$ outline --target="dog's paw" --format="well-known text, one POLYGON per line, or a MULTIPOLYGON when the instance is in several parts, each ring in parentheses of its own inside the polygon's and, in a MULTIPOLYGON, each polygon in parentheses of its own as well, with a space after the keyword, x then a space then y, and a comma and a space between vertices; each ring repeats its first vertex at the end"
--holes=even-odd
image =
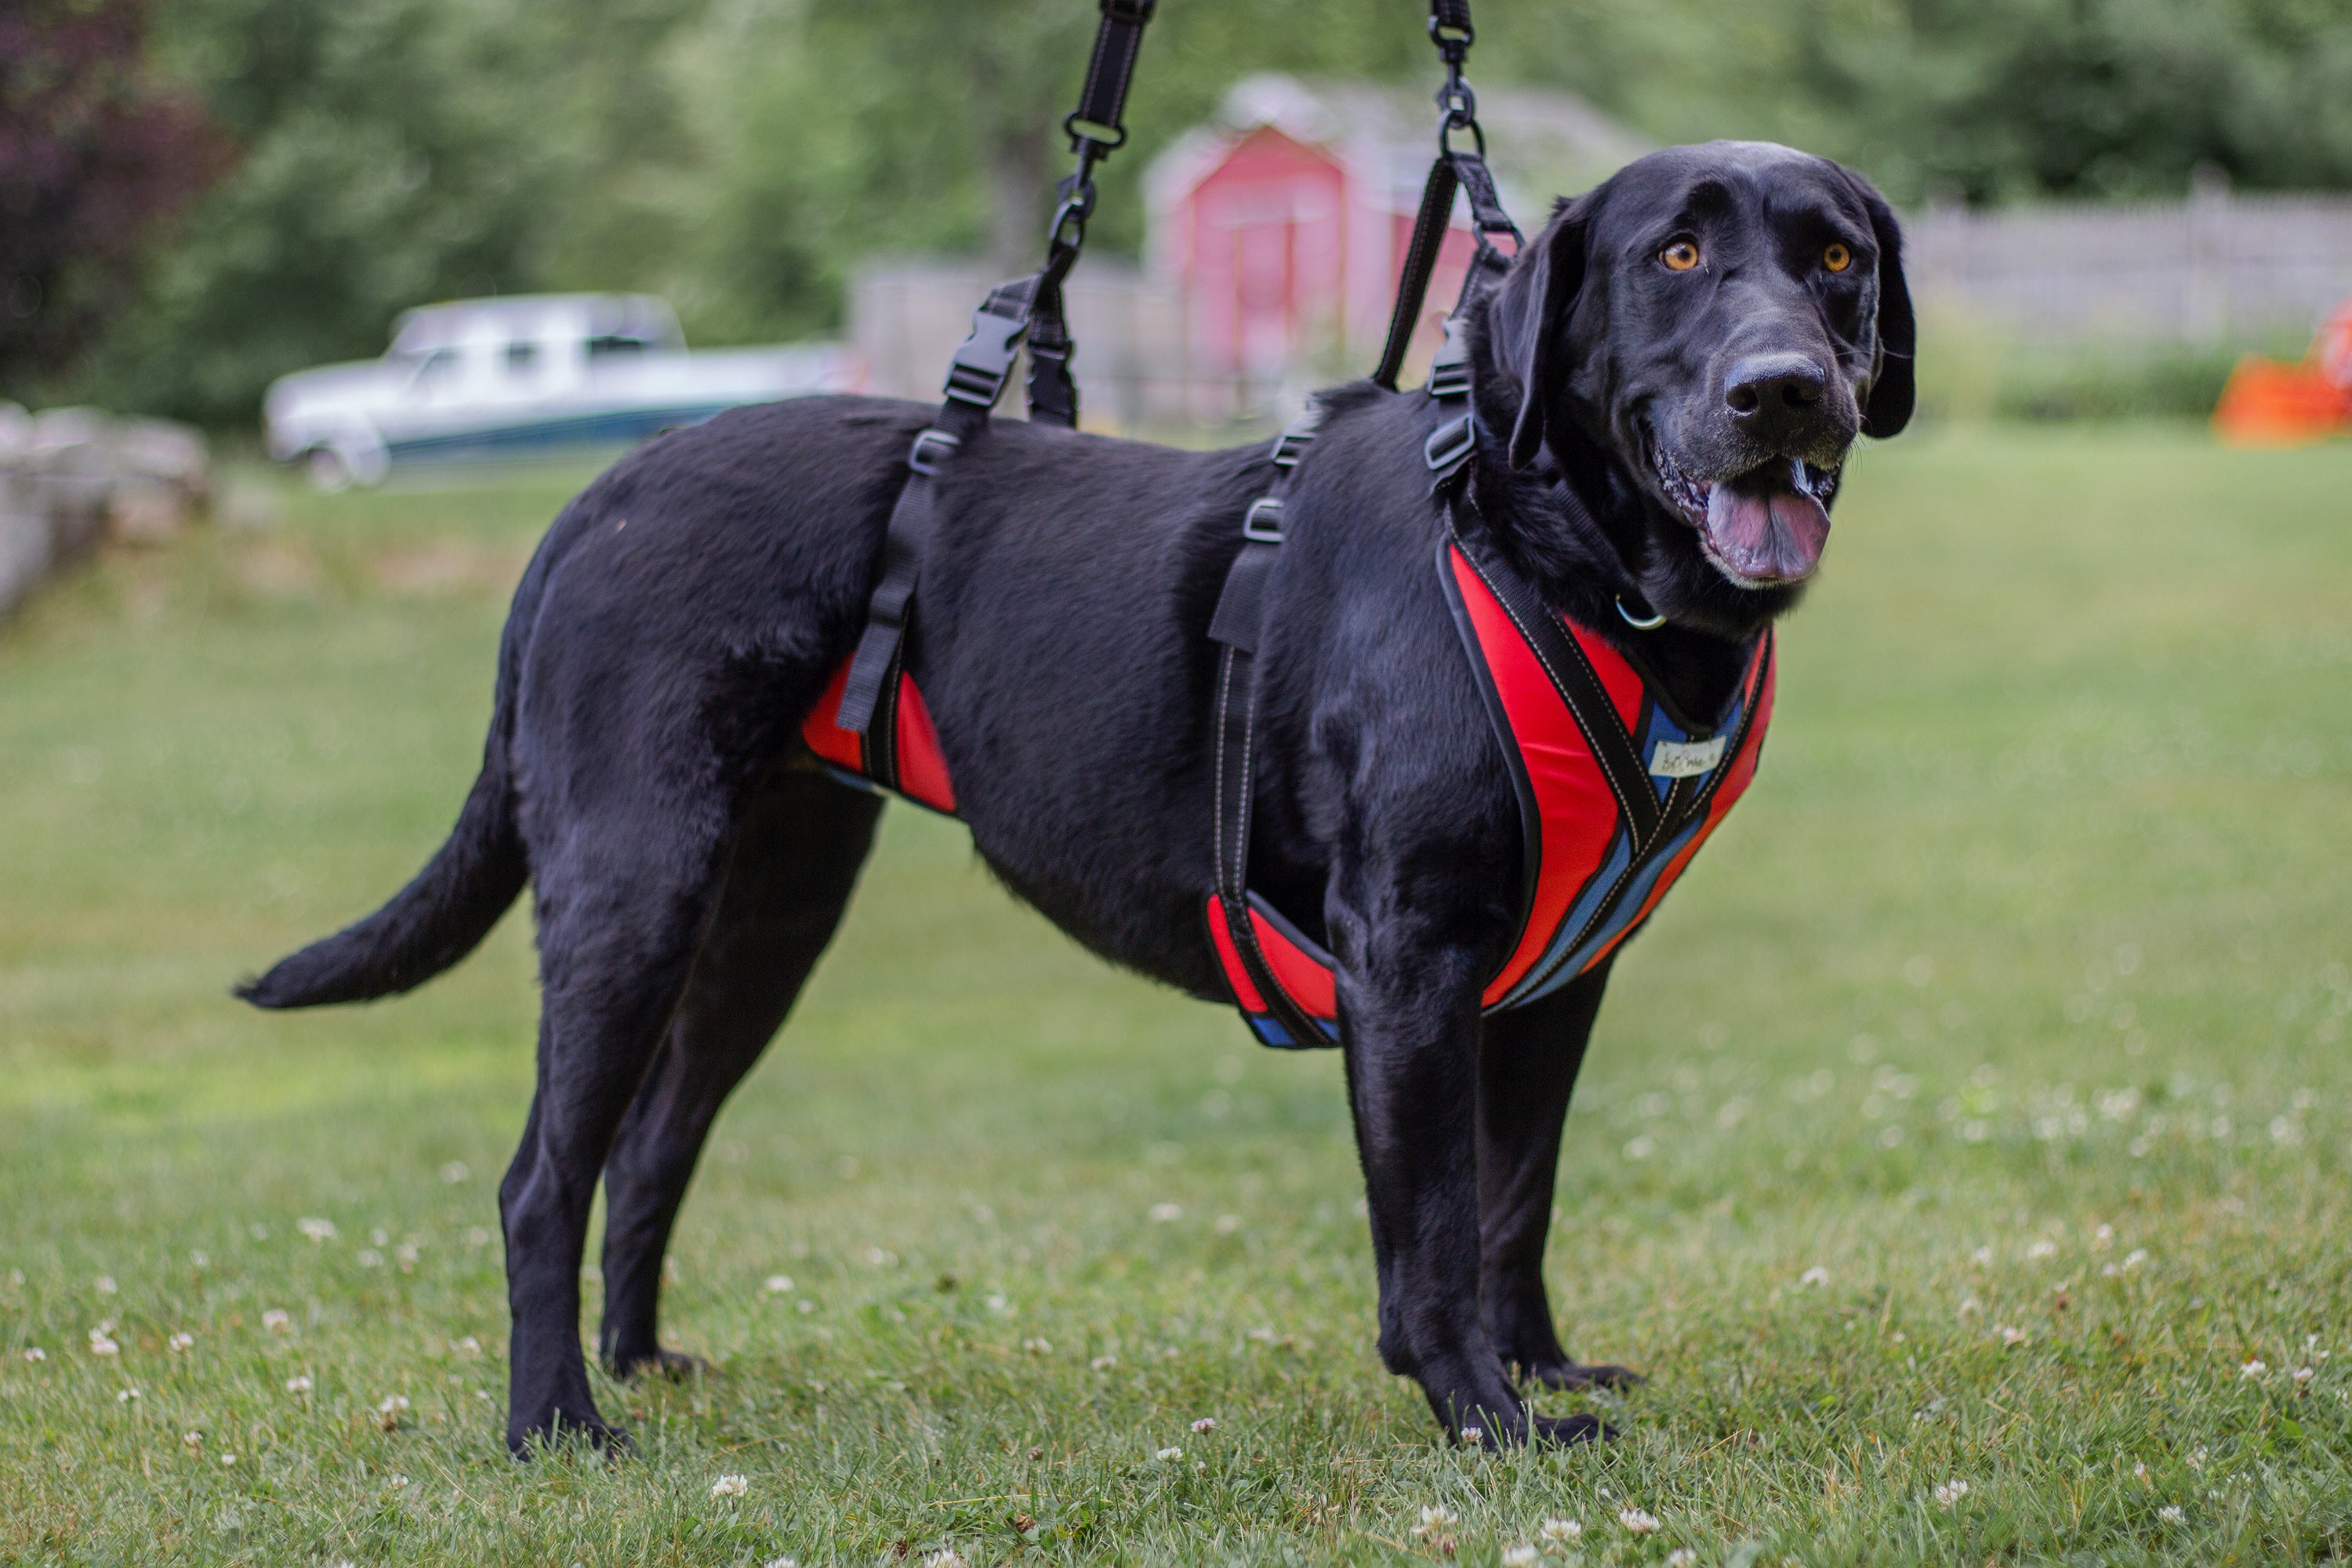
POLYGON ((661 1376, 674 1382, 685 1382, 709 1373, 714 1368, 706 1359, 689 1353, 663 1348, 646 1354, 614 1360, 607 1364, 615 1379, 628 1381, 650 1375, 661 1376))
POLYGON ((1596 1389, 1622 1390, 1641 1386, 1648 1381, 1644 1375, 1624 1366, 1610 1363, 1580 1363, 1570 1361, 1529 1364, 1523 1368, 1524 1379, 1553 1389, 1571 1392, 1596 1389))
POLYGON ((568 1451, 584 1451, 617 1458, 635 1457, 637 1451, 634 1439, 626 1430, 595 1416, 585 1417, 560 1412, 549 1419, 509 1429, 506 1445, 516 1460, 527 1461, 568 1451))
POLYGON ((1617 1430, 1591 1415, 1580 1415, 1565 1417, 1534 1416, 1531 1422, 1533 1439, 1538 1446, 1562 1447, 1586 1443, 1612 1441, 1618 1436, 1617 1430))

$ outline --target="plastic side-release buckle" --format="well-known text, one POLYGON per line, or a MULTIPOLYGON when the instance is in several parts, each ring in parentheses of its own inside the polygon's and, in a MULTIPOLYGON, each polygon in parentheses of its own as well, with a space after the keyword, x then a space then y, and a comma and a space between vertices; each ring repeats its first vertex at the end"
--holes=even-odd
POLYGON ((986 409, 992 407, 1001 396, 1029 325, 1026 314, 1009 318, 983 306, 974 311, 972 331, 955 353, 943 390, 948 397, 986 409))
POLYGON ((1468 347, 1464 324, 1458 317, 1449 317, 1444 323, 1444 337, 1432 362, 1426 389, 1431 396, 1442 398, 1465 395, 1471 389, 1468 347))
POLYGON ((1477 448, 1474 416, 1465 413, 1442 426, 1430 436, 1424 445, 1425 464, 1442 480, 1450 479, 1470 460, 1477 448))
POLYGON ((915 473, 928 476, 937 474, 940 465, 961 446, 961 438, 950 432, 935 428, 926 428, 916 437, 907 459, 908 467, 915 473))
POLYGON ((1265 495, 1254 501, 1245 514, 1243 530, 1244 539, 1272 544, 1280 544, 1284 538, 1281 524, 1284 504, 1280 498, 1265 495))

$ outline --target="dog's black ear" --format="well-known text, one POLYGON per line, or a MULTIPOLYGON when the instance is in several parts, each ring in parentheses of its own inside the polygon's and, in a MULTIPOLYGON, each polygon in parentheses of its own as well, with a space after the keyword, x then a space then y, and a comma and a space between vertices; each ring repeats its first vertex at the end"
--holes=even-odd
POLYGON ((1867 181, 1849 172, 1868 213, 1878 254, 1878 362, 1864 412, 1863 432, 1877 439, 1894 437, 1907 425, 1916 405, 1916 331, 1913 308, 1903 267, 1901 229, 1889 205, 1867 181))
POLYGON ((1496 365, 1518 384, 1519 409, 1510 437, 1509 460, 1515 469, 1532 465, 1545 439, 1550 390, 1559 374, 1568 321, 1584 278, 1587 199, 1559 203, 1550 222, 1513 264, 1496 294, 1488 317, 1487 334, 1496 365))

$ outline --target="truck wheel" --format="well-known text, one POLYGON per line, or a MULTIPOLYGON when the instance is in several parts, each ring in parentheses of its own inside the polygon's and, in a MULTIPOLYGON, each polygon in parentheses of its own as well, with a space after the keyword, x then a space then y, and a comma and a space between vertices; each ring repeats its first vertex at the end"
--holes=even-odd
POLYGON ((311 448, 303 460, 304 472, 312 488, 321 493, 338 493, 350 488, 354 479, 351 467, 341 454, 329 446, 311 448))

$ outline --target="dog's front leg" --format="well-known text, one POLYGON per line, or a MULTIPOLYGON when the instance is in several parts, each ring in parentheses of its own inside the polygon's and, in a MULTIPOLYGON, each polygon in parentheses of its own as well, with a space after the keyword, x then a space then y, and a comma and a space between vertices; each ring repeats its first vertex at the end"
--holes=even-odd
POLYGON ((1595 1436, 1599 1425, 1585 1416, 1564 1422, 1531 1415, 1517 1394, 1481 1314, 1477 1113, 1480 959, 1470 952, 1400 952, 1358 927, 1346 945, 1360 957, 1343 964, 1339 983, 1349 1082, 1378 1272, 1381 1352, 1389 1369, 1419 1380, 1435 1414, 1448 1430, 1471 1442, 1573 1441, 1595 1436))

